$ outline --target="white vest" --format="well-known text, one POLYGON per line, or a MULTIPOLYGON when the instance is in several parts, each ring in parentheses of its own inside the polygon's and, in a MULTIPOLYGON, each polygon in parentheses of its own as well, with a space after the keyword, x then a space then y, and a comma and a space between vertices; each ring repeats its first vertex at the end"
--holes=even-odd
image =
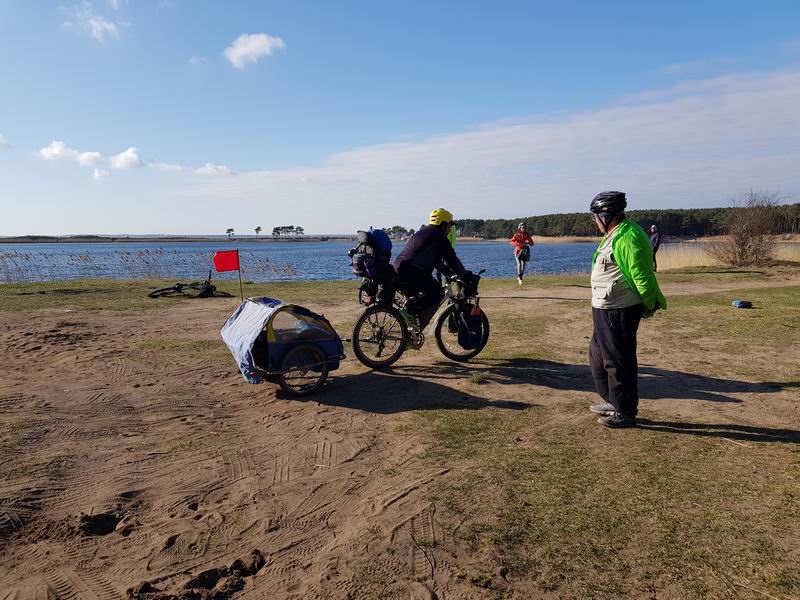
POLYGON ((639 295, 630 288, 614 258, 612 250, 612 241, 616 230, 605 239, 600 248, 591 275, 592 299, 592 307, 600 309, 618 309, 630 307, 642 303, 639 295))

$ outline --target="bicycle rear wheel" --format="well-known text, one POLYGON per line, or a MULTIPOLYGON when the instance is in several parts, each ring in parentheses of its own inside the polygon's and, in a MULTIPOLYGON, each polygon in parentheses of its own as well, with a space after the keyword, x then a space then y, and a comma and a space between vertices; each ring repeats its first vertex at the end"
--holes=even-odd
POLYGON ((477 346, 471 349, 465 349, 460 346, 458 336, 459 326, 458 319, 462 318, 462 311, 470 312, 475 305, 469 304, 461 310, 457 304, 451 304, 441 315, 436 324, 434 332, 438 348, 444 356, 452 360, 460 362, 467 361, 479 354, 483 349, 488 341, 490 331, 488 318, 482 309, 480 315, 480 340, 477 346))
POLYGON ((407 346, 409 335, 404 322, 398 311, 392 307, 374 305, 364 311, 355 324, 352 336, 352 343, 354 352, 359 361, 366 366, 375 369, 388 367, 397 361, 401 357, 407 346))

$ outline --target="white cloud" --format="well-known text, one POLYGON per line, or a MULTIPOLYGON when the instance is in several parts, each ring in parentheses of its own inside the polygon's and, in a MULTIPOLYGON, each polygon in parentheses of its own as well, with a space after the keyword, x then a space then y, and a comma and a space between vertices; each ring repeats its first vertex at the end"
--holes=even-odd
POLYGON ((119 169, 131 169, 143 167, 145 164, 139 157, 137 148, 129 147, 127 150, 111 157, 111 163, 114 168, 119 169))
POLYGON ((264 33, 256 34, 242 34, 234 40, 233 44, 224 50, 223 55, 231 64, 235 69, 243 69, 247 64, 256 62, 261 58, 265 56, 272 56, 276 50, 281 50, 285 48, 285 44, 280 37, 274 37, 264 33))
MULTIPOLYGON (((68 147, 65 142, 58 140, 54 140, 47 146, 37 151, 36 154, 46 160, 73 160, 82 166, 97 167, 104 163, 104 159, 99 152, 84 152, 68 147)), ((99 180, 105 172, 95 168, 93 178, 99 180)))
MULTIPOLYGON (((111 166, 116 169, 136 169, 145 167, 154 171, 165 173, 186 173, 193 172, 200 175, 215 176, 224 176, 232 174, 232 170, 227 166, 208 163, 198 169, 178 164, 154 161, 148 162, 141 159, 138 148, 130 147, 124 151, 109 158, 111 166)), ((83 152, 69 147, 64 141, 55 140, 35 153, 45 160, 73 160, 83 166, 98 167, 104 164, 105 160, 100 152, 83 152)), ((96 167, 93 172, 93 178, 97 180, 105 178, 109 173, 96 167)), ((0 149, 5 139, 0 136, 0 149)))
POLYGON ((207 58, 203 57, 196 56, 192 56, 189 60, 190 65, 194 66, 198 66, 206 64, 209 62, 207 58))
POLYGON ((92 2, 84 1, 69 8, 61 7, 66 16, 66 20, 62 24, 63 27, 91 37, 97 41, 102 43, 111 38, 119 38, 120 34, 119 27, 125 24, 109 20, 102 16, 95 13, 92 2))
POLYGON ((106 0, 108 5, 112 7, 112 8, 116 10, 120 10, 121 9, 123 5, 127 5, 127 0, 106 0))
POLYGON ((257 171, 190 185, 185 193, 238 202, 243 206, 272 198, 275 221, 303 216, 307 231, 344 232, 365 225, 354 208, 369 203, 371 221, 418 225, 432 206, 443 205, 460 217, 509 217, 585 210, 589 200, 601 189, 626 190, 632 207, 655 208, 724 205, 732 195, 751 188, 779 189, 788 195, 800 195, 800 149, 796 144, 800 125, 800 67, 776 71, 733 75, 686 83, 640 95, 606 107, 568 114, 537 115, 526 119, 488 124, 477 130, 425 139, 364 147, 330 156, 321 166, 270 171, 257 171))
POLYGON ((4 149, 10 147, 10 145, 2 134, 0 134, 0 149, 4 149))
POLYGON ((148 168, 161 172, 180 172, 190 170, 189 168, 181 165, 158 162, 151 162, 147 164, 148 168))
POLYGON ((207 163, 202 167, 195 169, 195 174, 207 176, 226 176, 233 174, 230 168, 224 165, 218 165, 211 163, 207 163))
POLYGON ((58 140, 53 141, 47 146, 37 151, 37 154, 42 158, 46 160, 65 159, 77 159, 80 154, 79 152, 66 146, 65 142, 58 140))
POLYGON ((78 162, 83 166, 97 166, 103 163, 103 158, 99 152, 82 152, 77 157, 78 162))
POLYGON ((92 176, 95 181, 100 181, 108 178, 110 174, 108 171, 100 169, 95 168, 93 171, 93 176, 92 176))

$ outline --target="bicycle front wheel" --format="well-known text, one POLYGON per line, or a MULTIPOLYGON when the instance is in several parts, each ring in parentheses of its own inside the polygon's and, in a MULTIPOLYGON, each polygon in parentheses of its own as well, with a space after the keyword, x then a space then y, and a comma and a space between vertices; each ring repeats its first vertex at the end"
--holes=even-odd
POLYGON ((366 309, 354 326, 352 337, 353 351, 360 362, 366 366, 375 369, 388 367, 397 361, 402 355, 406 348, 409 335, 403 320, 398 311, 392 307, 374 305, 366 309))
POLYGON ((482 309, 480 313, 480 323, 479 340, 474 348, 464 349, 459 342, 459 330, 467 325, 462 322, 464 311, 468 314, 475 305, 469 304, 461 310, 457 304, 451 304, 441 315, 436 324, 434 333, 437 345, 444 356, 452 360, 460 362, 467 361, 479 354, 483 349, 488 341, 490 331, 488 318, 482 309))

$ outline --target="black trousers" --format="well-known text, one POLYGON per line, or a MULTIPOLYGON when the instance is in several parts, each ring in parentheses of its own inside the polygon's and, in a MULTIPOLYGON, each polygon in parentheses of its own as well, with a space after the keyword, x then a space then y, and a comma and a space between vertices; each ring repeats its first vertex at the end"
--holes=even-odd
POLYGON ((589 361, 597 392, 607 402, 613 405, 616 411, 630 417, 636 417, 639 399, 638 390, 637 332, 644 306, 639 304, 628 308, 608 310, 593 308, 594 333, 590 344, 589 361))
POLYGON ((410 297, 406 308, 409 313, 419 315, 423 328, 433 315, 441 302, 444 294, 441 284, 432 274, 403 264, 397 272, 403 283, 404 290, 410 297))

